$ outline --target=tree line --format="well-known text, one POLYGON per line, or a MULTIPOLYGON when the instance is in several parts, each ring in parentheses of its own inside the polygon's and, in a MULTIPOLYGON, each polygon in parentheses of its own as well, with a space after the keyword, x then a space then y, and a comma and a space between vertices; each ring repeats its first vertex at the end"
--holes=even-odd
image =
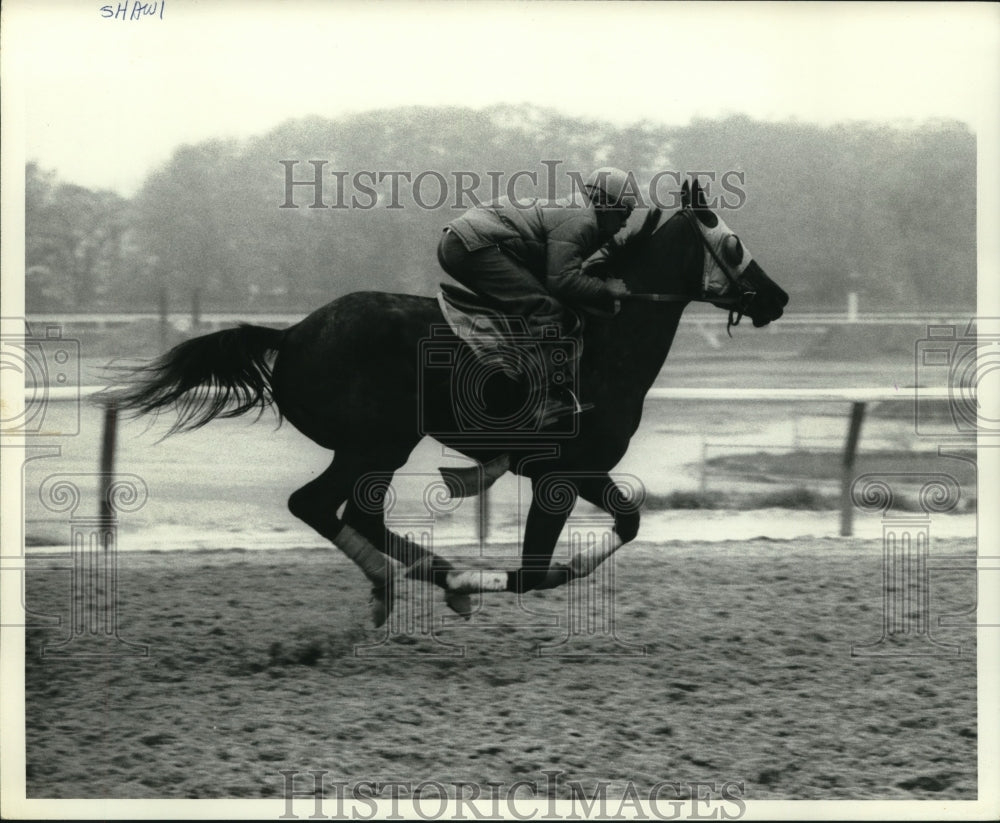
POLYGON ((742 236, 766 270, 791 293, 797 309, 841 310, 847 291, 860 291, 863 311, 972 309, 976 290, 976 140, 966 125, 946 120, 904 125, 849 123, 826 127, 798 122, 769 123, 737 116, 673 127, 641 122, 622 127, 526 105, 503 105, 480 110, 460 108, 395 108, 336 118, 310 117, 288 121, 266 134, 243 140, 214 140, 179 147, 131 198, 65 183, 33 162, 26 167, 26 297, 28 311, 153 311, 166 294, 176 311, 196 294, 203 310, 304 312, 351 291, 370 288, 432 295, 443 275, 434 255, 441 228, 467 205, 509 192, 525 199, 565 195, 594 166, 615 165, 632 171, 643 195, 670 208, 680 175, 698 172, 718 196, 724 218, 742 236))

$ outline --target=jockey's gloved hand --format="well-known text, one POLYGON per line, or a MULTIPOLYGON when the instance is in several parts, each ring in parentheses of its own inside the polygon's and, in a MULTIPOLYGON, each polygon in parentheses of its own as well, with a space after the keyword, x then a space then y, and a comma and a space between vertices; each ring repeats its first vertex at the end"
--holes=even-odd
POLYGON ((605 288, 610 296, 615 297, 620 297, 630 294, 630 290, 623 280, 616 278, 610 278, 605 281, 605 288))

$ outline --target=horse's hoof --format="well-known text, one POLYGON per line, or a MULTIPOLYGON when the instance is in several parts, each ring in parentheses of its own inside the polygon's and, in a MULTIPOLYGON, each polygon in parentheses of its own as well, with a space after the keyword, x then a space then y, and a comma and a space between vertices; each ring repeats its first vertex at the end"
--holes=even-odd
POLYGON ((389 616, 390 610, 386 602, 380 599, 373 599, 371 606, 371 614, 373 623, 373 627, 377 629, 384 625, 389 616))
POLYGON ((391 612, 393 595, 391 580, 382 585, 374 585, 371 592, 370 607, 374 628, 380 628, 387 620, 391 612))
POLYGON ((590 559, 585 553, 581 552, 570 559, 568 566, 564 567, 569 570, 570 579, 580 578, 589 576, 593 570, 590 559))
POLYGON ((445 600, 448 607, 453 611, 461 616, 466 620, 470 620, 473 610, 472 602, 468 593, 448 590, 445 595, 445 600))

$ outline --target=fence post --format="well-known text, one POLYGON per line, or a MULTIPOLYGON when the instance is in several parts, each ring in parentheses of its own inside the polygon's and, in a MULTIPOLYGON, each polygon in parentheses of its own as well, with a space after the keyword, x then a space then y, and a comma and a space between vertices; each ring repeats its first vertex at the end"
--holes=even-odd
POLYGON ((840 532, 841 536, 850 536, 853 531, 853 517, 854 509, 850 491, 853 480, 853 474, 858 443, 866 406, 865 402, 853 402, 842 466, 841 499, 841 517, 840 532))
POLYGON ((105 404, 104 411, 101 453, 99 499, 100 503, 99 516, 104 527, 108 527, 114 517, 111 500, 111 489, 113 484, 114 466, 117 432, 117 421, 118 411, 116 403, 111 401, 105 404))
POLYGON ((481 547, 489 537, 490 520, 489 489, 487 488, 482 491, 479 498, 478 515, 478 540, 481 547))
POLYGON ((201 296, 200 289, 195 288, 192 293, 191 320, 191 326, 192 332, 197 333, 201 324, 201 296))
POLYGON ((702 440, 702 455, 701 466, 700 489, 700 494, 704 496, 707 489, 707 476, 708 470, 707 463, 709 446, 706 438, 703 435, 702 440))

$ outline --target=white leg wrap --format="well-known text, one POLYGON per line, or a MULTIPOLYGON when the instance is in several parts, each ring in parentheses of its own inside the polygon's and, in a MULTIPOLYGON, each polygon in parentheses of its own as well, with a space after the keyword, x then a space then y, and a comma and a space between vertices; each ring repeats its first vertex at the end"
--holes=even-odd
POLYGON ((456 591, 465 593, 480 592, 503 592, 507 590, 508 572, 474 570, 449 572, 446 578, 447 586, 450 591, 456 591))
POLYGON ((600 545, 592 545, 569 560, 569 565, 574 577, 584 577, 590 574, 618 550, 625 543, 616 533, 610 533, 601 541, 600 545))
POLYGON ((389 575, 389 559, 375 548, 365 537, 348 525, 344 525, 334 541, 337 547, 347 555, 363 572, 372 583, 379 585, 384 584, 389 575))

